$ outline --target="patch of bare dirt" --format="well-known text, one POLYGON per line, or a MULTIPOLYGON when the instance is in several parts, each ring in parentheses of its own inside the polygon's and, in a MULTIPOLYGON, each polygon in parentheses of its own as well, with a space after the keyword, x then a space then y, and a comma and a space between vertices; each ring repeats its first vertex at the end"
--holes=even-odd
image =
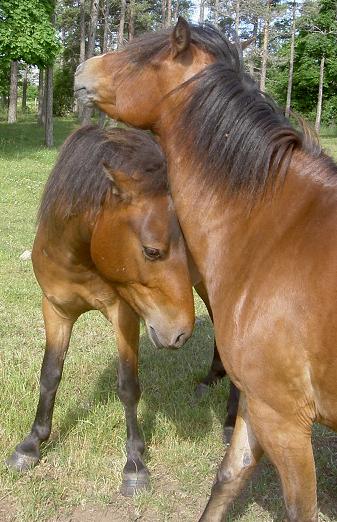
POLYGON ((3 522, 12 522, 17 521, 17 512, 14 500, 8 495, 1 496, 0 494, 0 521, 3 522))

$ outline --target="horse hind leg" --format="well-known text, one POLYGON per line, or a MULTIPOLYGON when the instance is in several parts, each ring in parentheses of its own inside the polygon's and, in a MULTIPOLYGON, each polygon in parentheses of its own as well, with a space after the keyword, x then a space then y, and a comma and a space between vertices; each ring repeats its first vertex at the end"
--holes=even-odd
POLYGON ((258 404, 250 401, 247 409, 244 398, 240 398, 239 412, 236 423, 232 442, 221 465, 208 503, 200 521, 205 522, 221 522, 231 503, 240 492, 264 451, 276 467, 281 479, 288 520, 292 522, 318 522, 317 508, 315 466, 312 452, 310 422, 306 426, 288 418, 278 415, 276 411, 259 402, 258 404))
POLYGON ((145 445, 139 430, 137 416, 137 408, 141 393, 138 377, 139 321, 139 316, 123 300, 118 301, 117 311, 113 315, 112 320, 115 330, 118 350, 119 354, 118 377, 118 395, 124 407, 125 413, 127 432, 127 440, 126 444, 127 460, 123 470, 123 479, 120 491, 124 496, 131 496, 140 490, 148 488, 150 483, 149 472, 143 461, 143 456, 145 445))
POLYGON ((46 339, 46 346, 41 370, 40 381, 40 395, 35 418, 30 432, 23 441, 16 446, 14 453, 10 456, 6 462, 8 467, 17 471, 24 471, 37 464, 40 459, 40 444, 49 438, 51 430, 54 405, 56 393, 61 379, 64 361, 69 344, 71 334, 73 325, 78 316, 74 317, 66 317, 62 314, 56 311, 55 307, 50 303, 46 297, 43 297, 43 312, 45 325, 46 339))
POLYGON ((276 467, 280 476, 287 515, 289 522, 317 522, 318 520, 315 466, 311 438, 311 430, 313 422, 313 413, 309 408, 301 407, 301 419, 281 415, 271 408, 260 402, 252 402, 248 405, 254 431, 269 458, 276 467))
POLYGON ((263 451, 252 430, 247 412, 244 398, 241 397, 233 435, 231 443, 221 464, 218 471, 215 482, 212 488, 211 496, 203 514, 200 519, 200 522, 221 522, 227 511, 231 503, 239 493, 247 480, 255 468, 263 453, 263 451))

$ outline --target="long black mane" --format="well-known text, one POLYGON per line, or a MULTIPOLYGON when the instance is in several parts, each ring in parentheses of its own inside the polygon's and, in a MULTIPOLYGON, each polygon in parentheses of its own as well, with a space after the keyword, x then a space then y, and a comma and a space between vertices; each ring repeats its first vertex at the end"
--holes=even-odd
MULTIPOLYGON (((254 197, 265 193, 267 188, 275 182, 284 179, 294 150, 299 148, 317 157, 322 153, 317 140, 304 124, 304 133, 294 127, 268 95, 260 91, 254 80, 245 72, 237 45, 232 44, 219 30, 207 24, 201 26, 190 24, 191 32, 191 42, 200 48, 214 56, 215 62, 173 91, 171 95, 189 86, 187 104, 184 95, 181 110, 177 110, 176 129, 177 145, 185 144, 186 152, 194 165, 196 172, 202 171, 204 181, 215 188, 225 188, 232 193, 245 193, 254 197)), ((133 42, 124 50, 131 62, 141 66, 161 52, 168 51, 170 44, 170 31, 163 31, 141 37, 133 42)))
POLYGON ((38 222, 59 224, 76 215, 87 212, 93 217, 99 212, 107 197, 111 193, 112 183, 104 171, 103 164, 107 164, 114 170, 121 170, 131 176, 137 172, 137 178, 141 183, 141 190, 145 193, 163 193, 167 191, 167 184, 166 161, 159 145, 148 133, 139 130, 115 128, 107 131, 94 126, 87 126, 79 129, 69 136, 62 148, 55 166, 50 175, 44 190, 38 214, 38 222))

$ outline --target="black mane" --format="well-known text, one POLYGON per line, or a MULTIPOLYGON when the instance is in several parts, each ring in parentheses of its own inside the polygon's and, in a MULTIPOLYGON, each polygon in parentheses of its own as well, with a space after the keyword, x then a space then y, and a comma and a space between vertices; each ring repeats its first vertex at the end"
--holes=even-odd
MULTIPOLYGON (((294 127, 268 95, 261 92, 252 78, 245 72, 237 45, 233 44, 218 30, 208 24, 200 25, 190 25, 192 43, 214 56, 215 62, 172 92, 182 91, 186 87, 191 86, 187 100, 183 101, 176 124, 177 144, 185 143, 186 150, 197 172, 202 170, 204 179, 215 188, 225 187, 232 193, 245 193, 255 197, 264 193, 273 182, 284 180, 293 152, 297 148, 302 149, 317 157, 322 153, 317 140, 304 124, 304 134, 294 127)), ((162 51, 170 49, 170 31, 166 31, 142 36, 130 44, 124 51, 132 63, 142 65, 162 51)))
POLYGON ((157 142, 146 132, 134 129, 125 129, 117 128, 107 131, 94 126, 87 126, 79 129, 69 136, 62 147, 57 161, 49 177, 45 187, 38 213, 38 222, 59 224, 76 215, 87 212, 94 218, 104 203, 112 188, 112 183, 104 171, 103 164, 107 164, 114 170, 121 170, 131 176, 136 172, 140 174, 141 190, 145 193, 163 193, 167 191, 167 178, 165 158, 157 142))

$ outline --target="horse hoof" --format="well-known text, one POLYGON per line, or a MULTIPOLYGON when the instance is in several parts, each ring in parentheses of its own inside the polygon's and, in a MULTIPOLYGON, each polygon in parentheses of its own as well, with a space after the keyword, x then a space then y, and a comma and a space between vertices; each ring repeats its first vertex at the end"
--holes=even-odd
POLYGON ((225 445, 229 445, 231 442, 232 437, 234 429, 234 427, 230 426, 225 426, 224 428, 223 437, 224 443, 225 445))
POLYGON ((34 456, 27 455, 19 452, 16 449, 13 454, 6 460, 6 466, 10 469, 15 471, 20 472, 26 471, 32 468, 38 463, 39 459, 38 457, 34 456))
POLYGON ((208 385, 207 385, 203 383, 200 383, 196 386, 195 391, 195 395, 198 400, 200 399, 207 394, 209 389, 208 385))
POLYGON ((124 496, 129 497, 133 496, 139 492, 149 489, 150 485, 150 473, 144 469, 137 473, 135 472, 125 473, 124 475, 122 484, 120 488, 120 493, 124 496))

